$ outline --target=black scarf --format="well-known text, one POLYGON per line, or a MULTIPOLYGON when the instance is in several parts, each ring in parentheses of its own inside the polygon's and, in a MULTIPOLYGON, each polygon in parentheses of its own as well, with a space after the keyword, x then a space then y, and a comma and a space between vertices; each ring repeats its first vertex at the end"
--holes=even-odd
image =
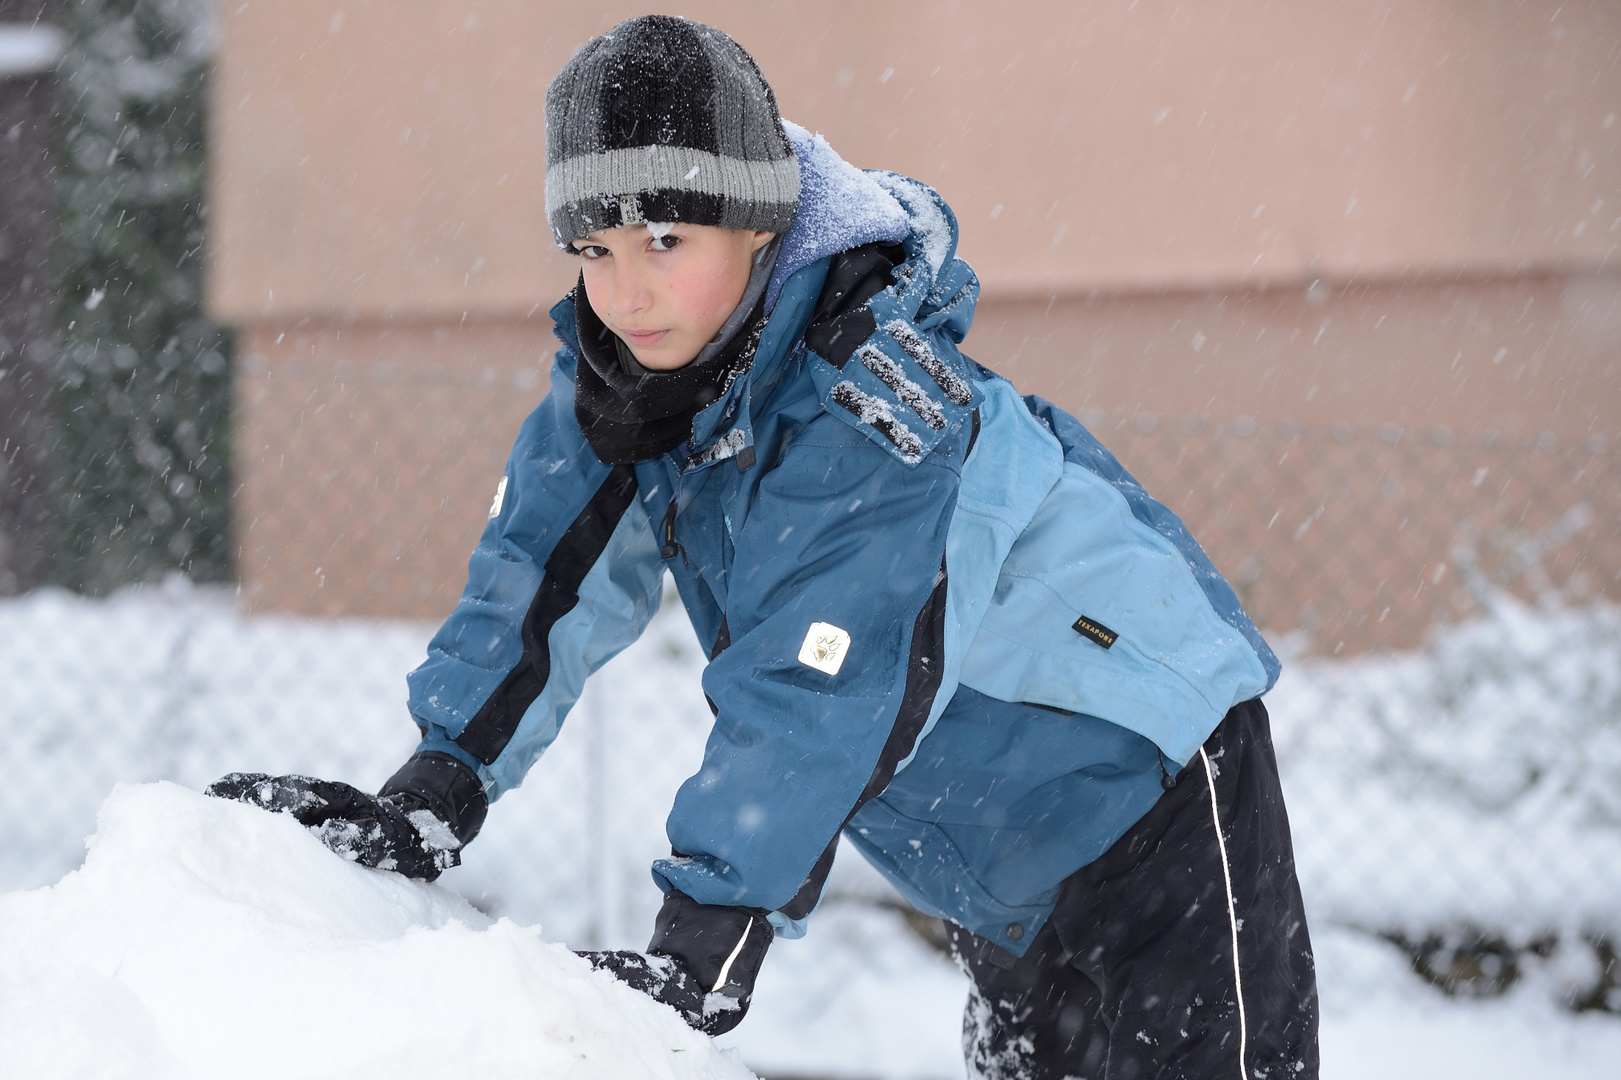
POLYGON ((576 373, 575 415, 592 450, 605 464, 629 464, 659 457, 691 438, 693 417, 718 398, 750 366, 764 323, 764 296, 759 297, 741 327, 709 355, 673 371, 655 371, 642 366, 627 347, 597 316, 586 296, 582 278, 573 293, 576 327, 583 360, 576 373))
POLYGON ((782 242, 778 236, 757 252, 743 296, 714 339, 686 366, 663 373, 642 367, 628 347, 602 323, 588 301, 582 275, 573 294, 577 334, 585 363, 577 369, 575 415, 589 444, 604 463, 627 464, 659 457, 692 437, 692 421, 699 411, 716 401, 751 365, 765 322, 764 297, 782 242))

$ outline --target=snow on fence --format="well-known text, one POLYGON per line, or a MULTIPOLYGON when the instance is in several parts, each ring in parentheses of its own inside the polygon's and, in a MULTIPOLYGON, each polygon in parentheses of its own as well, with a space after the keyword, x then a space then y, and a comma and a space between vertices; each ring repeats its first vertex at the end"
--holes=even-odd
MULTIPOLYGON (((1355 928, 1403 945, 1421 972, 1459 992, 1493 993, 1513 981, 1518 957, 1574 943, 1592 954, 1570 989, 1570 1001, 1621 1013, 1621 974, 1597 969, 1621 940, 1621 607, 1616 607, 1618 464, 1603 447, 1522 446, 1446 458, 1435 436, 1402 460, 1401 437, 1349 444, 1373 471, 1320 477, 1317 495, 1296 478, 1260 475, 1258 463, 1311 447, 1310 439, 1254 429, 1233 439, 1164 432, 1139 423, 1103 433, 1139 475, 1197 466, 1203 487, 1233 496, 1223 515, 1195 506, 1216 559, 1248 595, 1286 659, 1286 677, 1269 699, 1308 906, 1315 922, 1355 928), (1334 657, 1298 612, 1286 618, 1267 566, 1249 573, 1236 550, 1294 559, 1272 577, 1289 582, 1298 606, 1378 602, 1379 553, 1404 544, 1434 562, 1423 579, 1446 601, 1441 620, 1416 648, 1334 657), (1439 493, 1421 516, 1385 521, 1391 506, 1411 505, 1421 472, 1439 493), (1314 500, 1325 509, 1288 524, 1292 541, 1276 544, 1274 518, 1314 500), (1314 529, 1343 545, 1304 544, 1314 529)), ((98 806, 115 782, 169 779, 197 789, 227 770, 301 771, 375 788, 409 753, 417 736, 404 711, 404 675, 421 660, 431 624, 244 614, 233 591, 175 580, 94 600, 48 589, 0 601, 0 892, 50 883, 78 864, 98 806)), ((485 910, 541 924, 549 938, 581 946, 634 947, 644 944, 657 901, 647 864, 668 849, 661 824, 677 785, 697 767, 710 717, 697 681, 704 657, 677 605, 668 603, 642 640, 593 681, 551 753, 495 808, 466 865, 442 879, 485 910)), ((832 892, 893 900, 850 853, 836 867, 832 892)))

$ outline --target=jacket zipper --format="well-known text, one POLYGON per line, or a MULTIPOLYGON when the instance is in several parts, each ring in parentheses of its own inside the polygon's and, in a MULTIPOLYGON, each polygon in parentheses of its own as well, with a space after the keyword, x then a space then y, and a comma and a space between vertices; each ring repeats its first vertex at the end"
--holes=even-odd
POLYGON ((675 522, 677 511, 677 500, 673 492, 663 522, 663 544, 661 548, 661 557, 666 560, 673 559, 679 552, 685 565, 690 565, 685 551, 676 538, 675 529, 675 522))
POLYGON ((1162 774, 1161 785, 1163 790, 1168 791, 1175 787, 1177 783, 1177 779, 1167 769, 1164 756, 1163 751, 1156 747, 1156 752, 1158 756, 1159 767, 1162 774))

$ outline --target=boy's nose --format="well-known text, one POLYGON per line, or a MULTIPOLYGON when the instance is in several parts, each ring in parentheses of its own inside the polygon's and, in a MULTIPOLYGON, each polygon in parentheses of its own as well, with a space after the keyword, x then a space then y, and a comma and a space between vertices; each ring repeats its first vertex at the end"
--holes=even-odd
POLYGON ((651 303, 651 293, 647 286, 646 276, 633 259, 615 260, 614 289, 613 303, 615 310, 624 315, 635 315, 647 309, 651 303))

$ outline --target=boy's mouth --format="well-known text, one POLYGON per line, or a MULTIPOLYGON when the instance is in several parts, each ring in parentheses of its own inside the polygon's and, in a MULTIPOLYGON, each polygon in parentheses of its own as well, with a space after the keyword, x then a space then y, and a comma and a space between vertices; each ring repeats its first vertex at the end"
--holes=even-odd
POLYGON ((669 330, 659 330, 637 331, 621 329, 619 333, 627 344, 640 347, 652 346, 660 342, 669 330))

